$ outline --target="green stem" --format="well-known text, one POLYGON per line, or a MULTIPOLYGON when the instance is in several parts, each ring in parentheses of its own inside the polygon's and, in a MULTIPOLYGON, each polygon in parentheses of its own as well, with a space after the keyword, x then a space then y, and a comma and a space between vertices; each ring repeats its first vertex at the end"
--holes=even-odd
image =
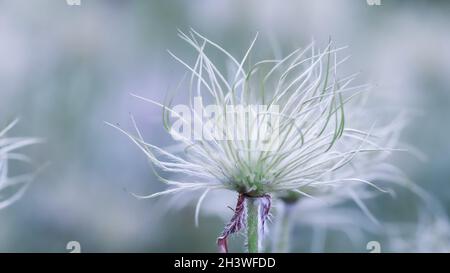
POLYGON ((260 203, 258 198, 247 198, 246 202, 247 206, 246 228, 247 230, 247 245, 248 253, 259 253, 259 247, 261 238, 259 231, 262 229, 258 226, 260 225, 259 216, 259 207, 260 203))
POLYGON ((274 246, 273 252, 278 253, 286 253, 290 251, 290 242, 292 223, 292 218, 293 204, 289 204, 285 202, 280 202, 279 207, 280 213, 276 216, 278 217, 277 226, 275 227, 274 246))

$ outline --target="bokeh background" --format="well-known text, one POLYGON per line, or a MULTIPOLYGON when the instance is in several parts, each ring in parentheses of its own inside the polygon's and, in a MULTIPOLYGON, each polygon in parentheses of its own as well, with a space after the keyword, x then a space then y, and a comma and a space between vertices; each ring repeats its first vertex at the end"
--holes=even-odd
MULTIPOLYGON (((0 0, 0 125, 4 126, 16 116, 22 119, 11 134, 46 138, 46 143, 27 148, 26 152, 35 162, 36 168, 48 164, 20 201, 0 212, 0 252, 66 252, 67 241, 79 241, 83 252, 216 252, 215 239, 222 230, 226 216, 203 212, 198 229, 194 224, 195 202, 186 201, 183 197, 163 198, 155 200, 137 200, 128 192, 149 193, 164 189, 152 173, 143 154, 125 137, 103 123, 107 121, 132 129, 128 113, 135 115, 147 141, 162 146, 172 143, 162 128, 160 109, 131 97, 130 92, 161 101, 168 90, 179 82, 185 70, 167 54, 166 48, 192 59, 193 51, 177 37, 177 29, 186 30, 192 27, 241 57, 258 30, 261 35, 258 48, 270 48, 280 53, 305 45, 313 38, 320 43, 326 43, 330 36, 340 45, 349 45, 347 53, 353 56, 345 66, 348 71, 363 71, 360 80, 378 83, 374 96, 374 107, 389 107, 390 111, 409 111, 415 115, 401 139, 427 156, 426 162, 408 154, 396 156, 392 160, 414 181, 429 192, 443 206, 445 214, 450 211, 450 76, 450 1, 432 1, 381 0, 381 6, 369 6, 365 0, 318 0, 310 1, 288 0, 281 1, 269 0, 160 1, 146 0, 81 0, 81 6, 69 6, 65 0, 0 0)), ((304 252, 315 251, 366 252, 367 241, 380 240, 383 251, 401 251, 388 235, 367 233, 354 243, 339 231, 329 231, 324 237, 309 226, 296 225, 292 243, 293 251, 304 252)), ((367 205, 382 222, 415 222, 420 200, 398 188, 397 198, 383 196, 369 201, 367 205)), ((421 242, 405 251, 416 251, 438 239, 437 232, 430 231, 427 238, 414 235, 415 229, 413 225, 395 230, 410 243, 421 242)), ((240 251, 240 237, 232 241, 233 250, 240 251)), ((208 206, 228 206, 217 202, 207 202, 208 206)), ((448 236, 444 219, 443 234, 448 236)))

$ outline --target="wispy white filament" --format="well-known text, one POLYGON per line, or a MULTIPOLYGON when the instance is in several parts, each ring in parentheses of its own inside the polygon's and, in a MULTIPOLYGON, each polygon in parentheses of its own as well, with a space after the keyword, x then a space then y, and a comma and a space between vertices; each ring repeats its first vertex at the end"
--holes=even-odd
POLYGON ((12 204, 21 198, 25 192, 29 184, 33 180, 33 175, 28 174, 11 177, 8 171, 8 166, 10 161, 13 160, 29 163, 30 161, 28 157, 15 151, 21 148, 33 144, 38 143, 40 140, 33 138, 6 137, 7 133, 17 124, 18 120, 15 120, 8 125, 4 129, 0 131, 0 210, 12 204))

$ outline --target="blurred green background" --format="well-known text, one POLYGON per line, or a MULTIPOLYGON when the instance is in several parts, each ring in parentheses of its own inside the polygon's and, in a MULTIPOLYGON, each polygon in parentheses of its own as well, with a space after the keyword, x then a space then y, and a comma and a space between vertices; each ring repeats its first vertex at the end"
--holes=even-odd
MULTIPOLYGON (((81 0, 81 6, 70 6, 63 0, 0 0, 0 125, 4 126, 16 116, 22 120, 11 134, 46 138, 45 144, 27 148, 27 152, 37 165, 49 164, 20 201, 0 212, 0 252, 67 252, 66 245, 69 241, 80 241, 83 252, 216 252, 215 239, 224 226, 224 217, 212 214, 202 214, 198 229, 194 224, 194 202, 179 207, 178 197, 144 200, 136 200, 127 192, 150 193, 165 188, 153 176, 143 154, 126 138, 103 122, 108 121, 130 129, 129 112, 134 114, 144 132, 148 142, 160 145, 170 144, 170 139, 162 129, 160 109, 132 98, 130 91, 162 102, 165 93, 181 79, 185 70, 167 54, 166 48, 192 59, 192 51, 177 36, 177 29, 186 30, 192 27, 241 57, 257 31, 261 34, 258 48, 273 48, 276 44, 282 52, 308 44, 313 37, 320 43, 326 42, 330 36, 340 45, 350 45, 347 53, 353 56, 345 67, 350 72, 362 70, 361 81, 377 82, 380 86, 373 91, 375 99, 389 100, 391 109, 417 113, 403 136, 403 141, 419 149, 429 158, 425 162, 408 155, 398 155, 393 160, 407 173, 408 177, 430 192, 450 211, 450 145, 447 138, 450 133, 450 1, 419 1, 381 0, 382 6, 371 6, 362 0, 277 1, 273 0, 156 1, 150 0, 81 0)), ((403 198, 384 197, 369 201, 368 205, 380 219, 408 221, 417 200, 405 193, 403 198)), ((351 242, 339 232, 331 232, 326 238, 323 251, 366 251, 366 242, 373 240, 387 240, 383 236, 367 234, 357 243, 351 242)), ((296 226, 293 244, 293 251, 311 251, 313 232, 309 227, 296 226)), ((234 250, 240 250, 240 237, 233 239, 234 250)), ((225 207, 232 204, 216 204, 225 207)))

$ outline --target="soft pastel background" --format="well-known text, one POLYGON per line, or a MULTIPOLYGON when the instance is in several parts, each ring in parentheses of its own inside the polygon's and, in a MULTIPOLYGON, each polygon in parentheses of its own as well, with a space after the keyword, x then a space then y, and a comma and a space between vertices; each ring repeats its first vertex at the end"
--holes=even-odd
MULTIPOLYGON (((277 46, 281 52, 309 43, 312 38, 323 44, 331 37, 340 45, 350 45, 346 52, 353 56, 344 69, 350 71, 362 71, 361 81, 377 82, 380 86, 374 90, 374 101, 386 101, 374 107, 388 107, 391 112, 406 110, 416 113, 402 140, 416 147, 428 157, 427 161, 421 161, 412 156, 402 155, 393 158, 411 179, 430 192, 450 212, 450 76, 450 1, 420 1, 382 0, 382 6, 370 6, 363 0, 319 0, 309 1, 287 0, 282 1, 270 0, 161 1, 81 0, 81 6, 68 6, 65 0, 0 0, 0 123, 2 127, 18 115, 22 121, 10 134, 44 137, 46 144, 28 148, 26 152, 35 160, 36 167, 49 163, 21 200, 0 213, 0 252, 66 252, 66 243, 73 240, 79 241, 85 252, 170 252, 179 251, 216 252, 215 239, 223 227, 225 216, 203 213, 197 229, 194 224, 194 203, 178 206, 185 199, 136 200, 128 192, 148 193, 163 189, 152 174, 143 154, 125 137, 103 123, 108 120, 130 130, 129 111, 135 115, 149 142, 162 145, 171 143, 161 126, 161 111, 128 95, 132 92, 161 101, 166 91, 178 83, 185 70, 166 53, 169 49, 192 60, 192 52, 177 36, 177 29, 186 30, 192 27, 221 44, 238 56, 242 55, 257 31, 261 34, 259 49, 277 46)), ((319 248, 316 233, 308 226, 296 226, 292 245, 294 251, 366 251, 367 241, 379 240, 384 251, 398 251, 389 236, 367 233, 356 242, 349 241, 342 232, 332 232, 320 237, 319 248)), ((367 203, 381 222, 414 221, 419 200, 400 189, 397 199, 382 196, 367 203)), ((405 249, 414 251, 424 244, 431 244, 437 235, 432 232, 419 238, 405 229, 395 230, 413 241, 421 242, 417 248, 405 249)), ((240 250, 239 237, 233 240, 234 250, 240 250)), ((208 206, 228 206, 218 202, 207 202, 208 206)))

